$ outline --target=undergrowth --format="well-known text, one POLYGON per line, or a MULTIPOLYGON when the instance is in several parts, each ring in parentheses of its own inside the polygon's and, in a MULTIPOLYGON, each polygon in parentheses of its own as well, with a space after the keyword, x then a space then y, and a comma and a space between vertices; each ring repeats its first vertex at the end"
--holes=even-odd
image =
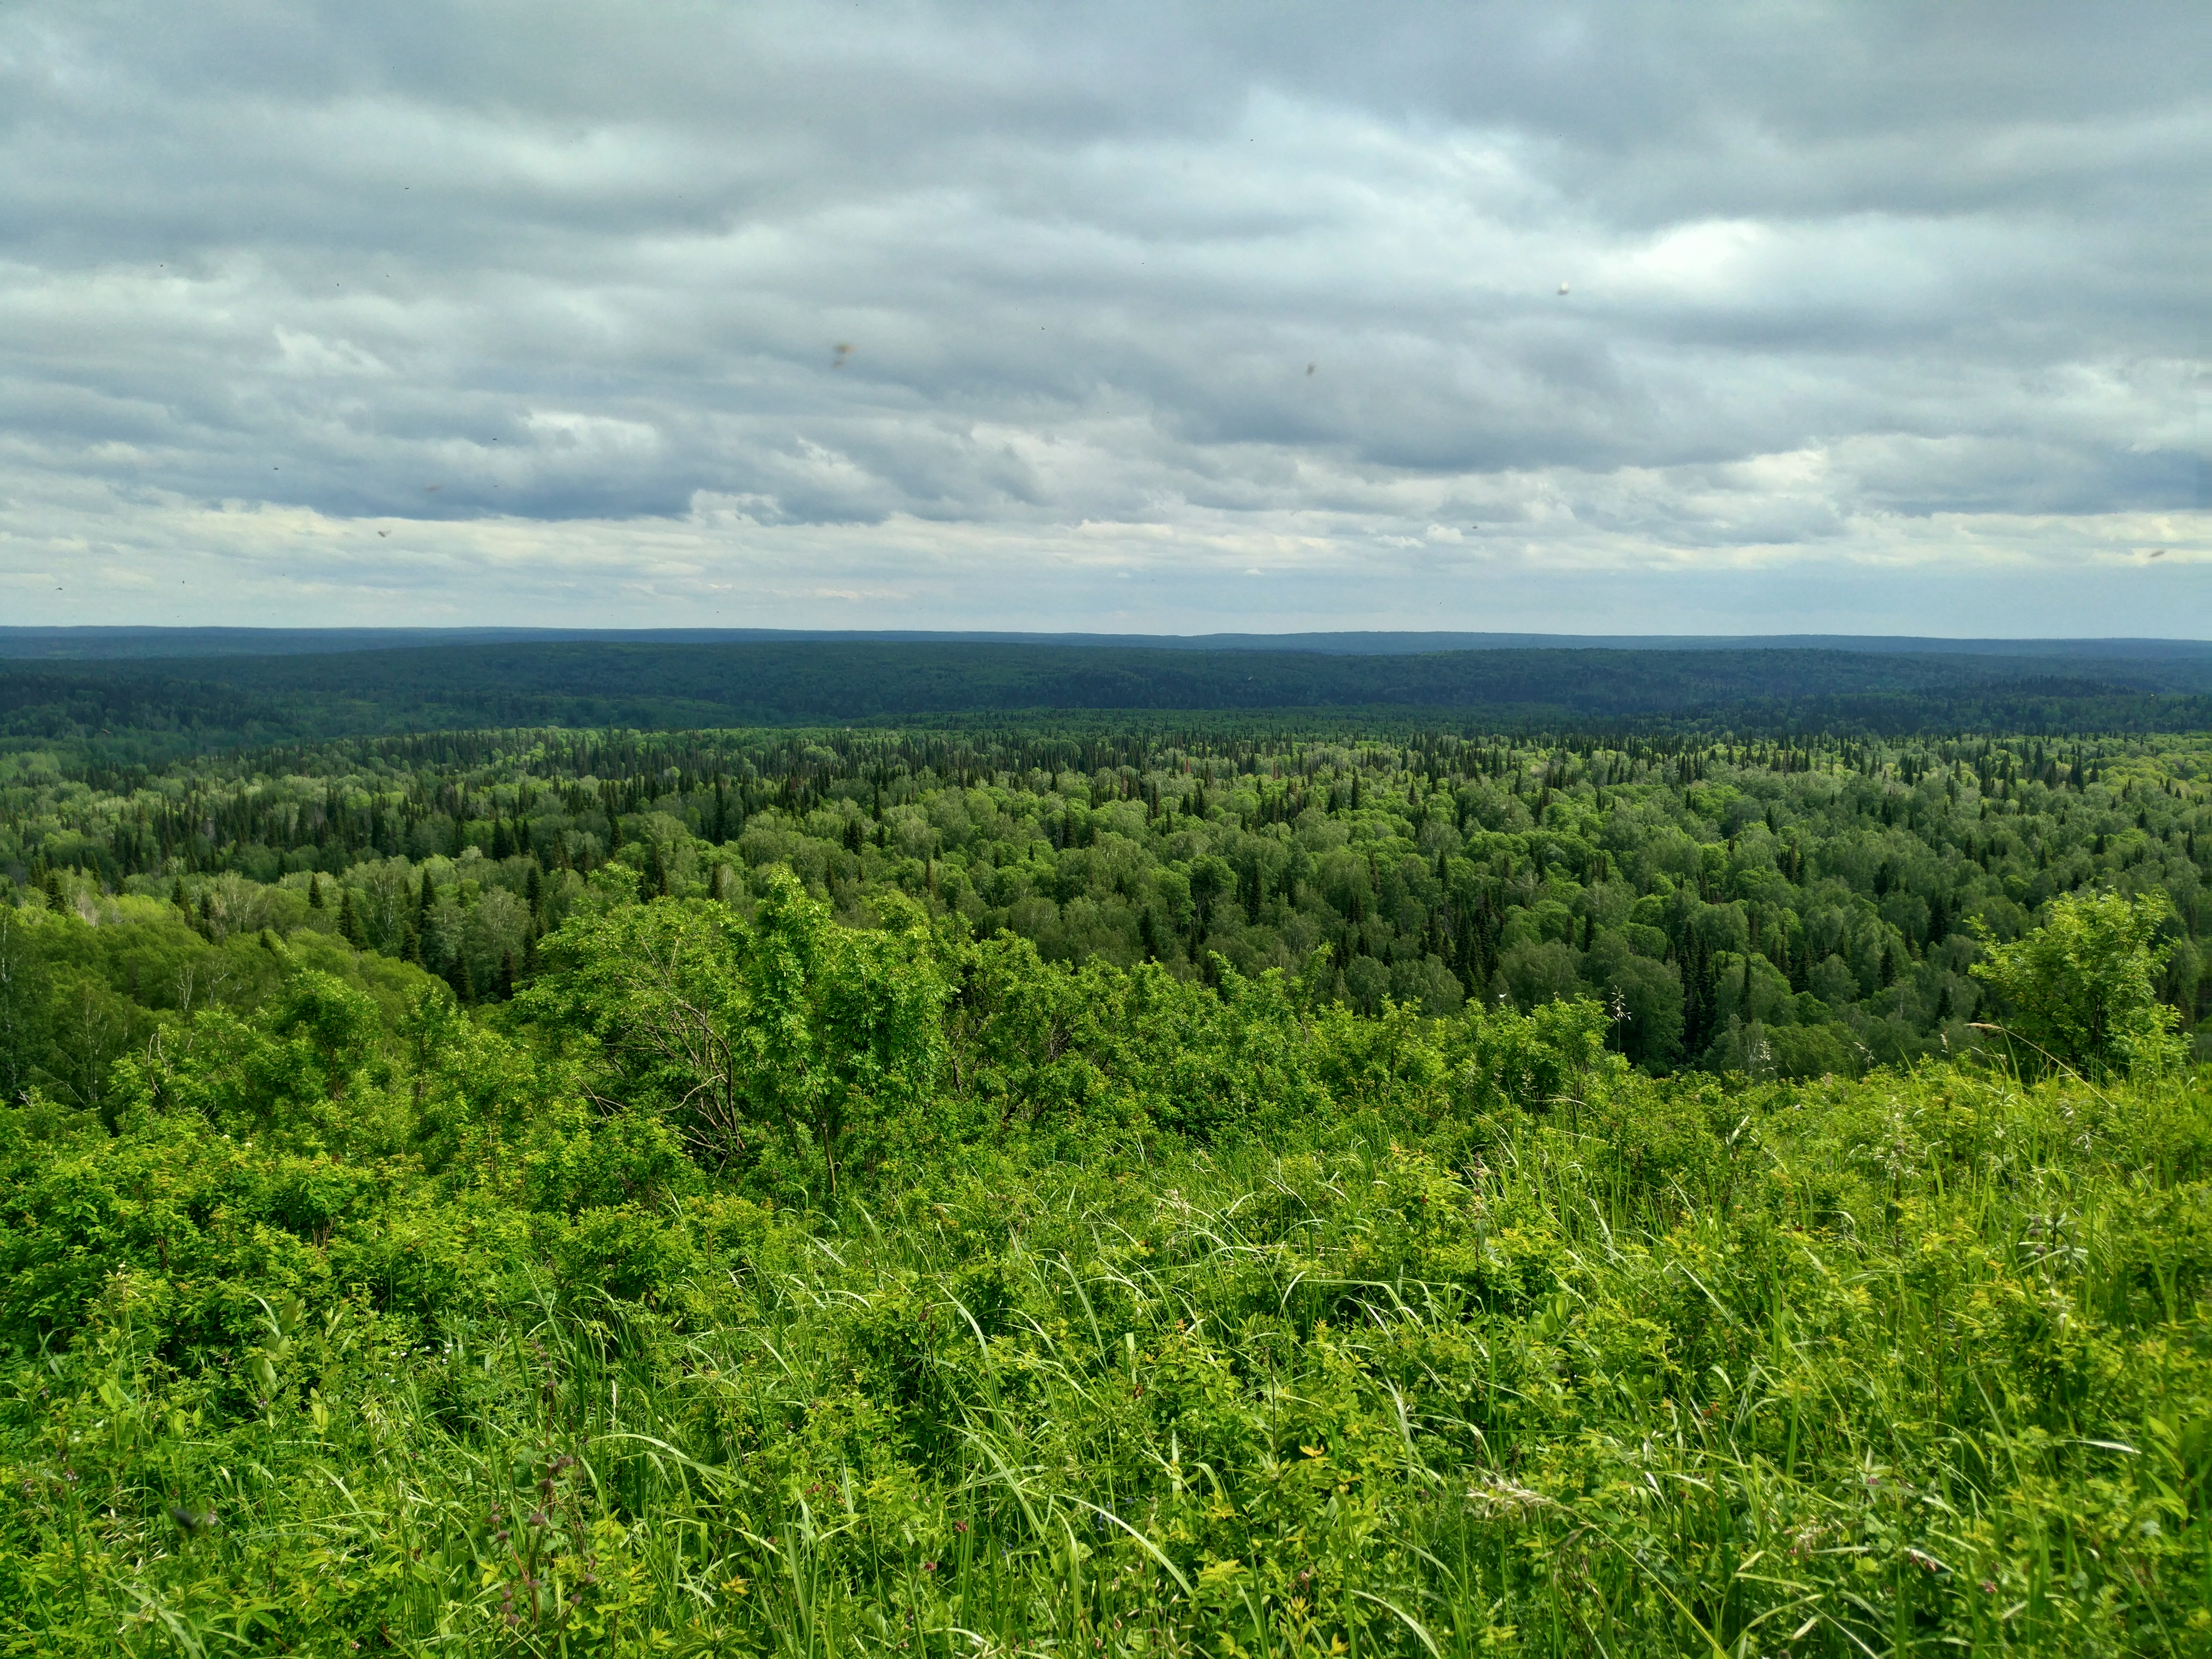
POLYGON ((0 1400, 0 1650, 21 1653, 1602 1655, 2212 1653, 2211 1099, 2199 1083, 2036 1083, 1944 1066, 1802 1085, 1597 1075, 1559 1097, 1445 1110, 1437 1068, 1339 1059, 1310 1120, 1208 1146, 1149 1130, 1005 1134, 923 1159, 824 1210, 683 1180, 589 1204, 535 1205, 556 1153, 485 1136, 445 1167, 283 1152, 187 1114, 136 1113, 113 1137, 29 1110, 9 1119, 0 1249, 8 1359, 0 1400))

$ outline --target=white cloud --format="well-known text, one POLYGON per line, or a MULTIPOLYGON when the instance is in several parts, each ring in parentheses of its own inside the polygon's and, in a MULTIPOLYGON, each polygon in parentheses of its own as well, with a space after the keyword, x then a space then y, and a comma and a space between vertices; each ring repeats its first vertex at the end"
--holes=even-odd
POLYGON ((2212 156, 2202 8, 2143 6, 2117 30, 2068 9, 1549 9, 1115 8, 1111 15, 927 5, 637 14, 588 5, 474 8, 435 21, 373 8, 207 6, 180 15, 131 4, 0 12, 0 571, 15 620, 694 622, 906 626, 1441 626, 1766 630, 1848 616, 1892 632, 2203 632, 2201 181, 2212 156))

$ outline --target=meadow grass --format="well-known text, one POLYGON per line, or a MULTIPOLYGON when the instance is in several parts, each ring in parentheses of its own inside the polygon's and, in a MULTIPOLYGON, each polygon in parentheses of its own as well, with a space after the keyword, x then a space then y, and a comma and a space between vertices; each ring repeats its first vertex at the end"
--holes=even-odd
MULTIPOLYGON (((328 1289, 287 1295, 280 1240, 232 1346, 191 1350, 174 1334, 195 1289, 123 1248, 82 1330, 14 1364, 5 1379, 0 1642, 9 1652, 1460 1655, 2212 1653, 2212 1384, 2204 1307, 2212 1260, 2212 1095, 2193 1080, 2103 1088, 1932 1066, 1802 1086, 1626 1078, 1588 1098, 1469 1121, 1370 1098, 1276 1144, 1018 1140, 963 1155, 827 1216, 713 1195, 524 1223, 493 1188, 403 1179, 328 1289)), ((197 1180, 173 1139, 127 1166, 112 1147, 57 1143, 15 1189, 8 1246, 19 1301, 87 1207, 112 1230, 197 1180)))

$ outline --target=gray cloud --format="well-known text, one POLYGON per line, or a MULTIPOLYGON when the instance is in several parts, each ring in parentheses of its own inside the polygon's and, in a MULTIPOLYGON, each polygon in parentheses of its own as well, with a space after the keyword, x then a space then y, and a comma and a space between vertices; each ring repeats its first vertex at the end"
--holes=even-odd
POLYGON ((1929 632, 2199 632, 2210 622, 2201 419, 2212 16, 2201 7, 347 7, 35 3, 0 12, 0 589, 21 620, 401 620, 410 615, 661 623, 726 603, 727 621, 1184 627, 1382 624, 1768 629, 1850 614, 1929 632), (2141 617, 2130 559, 2148 539, 2172 544, 2156 614, 2141 617), (2013 568, 2000 604, 1977 573, 2013 568))

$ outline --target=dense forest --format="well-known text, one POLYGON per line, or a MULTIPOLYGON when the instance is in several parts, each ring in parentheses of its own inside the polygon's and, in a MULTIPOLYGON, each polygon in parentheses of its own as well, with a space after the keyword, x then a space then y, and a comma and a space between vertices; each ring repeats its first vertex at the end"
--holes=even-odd
POLYGON ((0 1651, 1239 1655, 2196 1653, 2212 1649, 2212 1121, 2191 1040, 2203 980, 2200 834, 2212 749, 2193 737, 1794 735, 1327 726, 1284 717, 906 731, 491 731, 353 738, 136 764, 90 747, 0 759, 0 1651))
POLYGON ((179 997, 178 954, 253 935, 313 933, 437 975, 465 1003, 508 998, 538 969, 540 941, 596 884, 748 906, 766 871, 786 868, 855 926, 891 890, 984 938, 1011 930, 1053 962, 1158 963, 1179 978, 1282 969, 1322 999, 1375 1015, 1391 1000, 1443 1017, 1464 1006, 1594 998, 1613 1012, 1609 1042, 1638 1066, 1790 1077, 1842 1073, 1976 1046, 1984 992, 1966 972, 1983 938, 2014 939, 2052 895, 2100 886, 2171 899, 2162 994, 2195 1026, 2203 974, 2203 751, 2184 741, 1763 742, 1572 738, 1547 744, 1430 733, 1400 744, 1192 735, 1164 742, 1124 737, 519 732, 371 740, 149 770, 19 765, 0 789, 0 870, 9 901, 102 922, 81 937, 23 932, 0 1040, 0 1086, 43 1085, 89 1106, 105 1099, 107 1071, 179 997))
POLYGON ((905 726, 1091 711, 1116 732, 1197 709, 1233 714, 1244 724, 1285 711, 1340 711, 1369 729, 1456 723, 1490 732, 2179 732, 2212 727, 2212 651, 2176 641, 1911 651, 1713 645, 1705 648, 1522 647, 1404 653, 902 640, 477 640, 461 643, 335 635, 355 649, 233 654, 240 641, 177 631, 174 649, 216 654, 70 659, 0 655, 0 743, 88 749, 114 759, 158 760, 245 745, 515 726, 656 729, 865 723, 905 726))

